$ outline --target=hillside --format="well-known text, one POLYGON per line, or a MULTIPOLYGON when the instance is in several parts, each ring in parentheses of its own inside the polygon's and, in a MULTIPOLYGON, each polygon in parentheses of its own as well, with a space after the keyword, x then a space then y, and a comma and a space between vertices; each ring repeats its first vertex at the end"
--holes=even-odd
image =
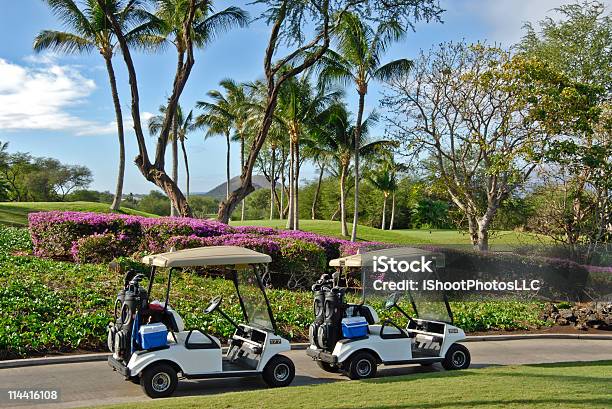
MULTIPOLYGON (((212 197, 216 199, 224 199, 226 196, 226 187, 227 183, 223 182, 211 190, 207 192, 203 193, 192 193, 192 195, 200 195, 212 197)), ((253 185, 255 188, 255 190, 264 188, 266 189, 270 189, 270 184, 266 178, 262 175, 253 175, 253 185)), ((234 190, 239 186, 240 182, 240 177, 236 176, 230 180, 230 191, 234 190)))
MULTIPOLYGON (((27 226, 27 215, 32 212, 59 210, 66 211, 82 211, 107 213, 111 212, 107 203, 85 202, 4 202, 0 204, 0 225, 21 226, 27 226)), ((157 217, 157 216, 143 212, 123 207, 119 213, 144 216, 147 217, 157 217)))

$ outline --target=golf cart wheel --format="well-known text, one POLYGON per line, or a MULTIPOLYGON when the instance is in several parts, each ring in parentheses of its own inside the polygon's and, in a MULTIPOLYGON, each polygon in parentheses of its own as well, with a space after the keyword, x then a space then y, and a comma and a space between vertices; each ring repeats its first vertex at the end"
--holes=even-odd
POLYGON ((347 370, 347 374, 349 378, 354 380, 371 378, 375 377, 377 370, 377 362, 375 357, 371 353, 367 352, 356 352, 350 359, 347 370))
POLYGON ((470 354, 468 349, 464 345, 455 343, 451 345, 446 353, 444 360, 442 362, 442 366, 447 370, 452 370, 465 369, 469 367, 471 360, 470 354))
POLYGON ((176 371, 172 366, 164 363, 152 364, 143 371, 140 380, 140 384, 146 395, 152 398, 161 398, 171 396, 178 384, 178 379, 176 371))
POLYGON ((317 360, 316 362, 319 368, 327 372, 332 373, 338 373, 340 372, 340 368, 334 365, 329 364, 329 363, 317 360))
POLYGON ((262 377, 266 384, 271 387, 281 387, 288 386, 293 381, 295 374, 295 367, 293 362, 288 358, 282 355, 275 355, 268 362, 263 370, 262 377))

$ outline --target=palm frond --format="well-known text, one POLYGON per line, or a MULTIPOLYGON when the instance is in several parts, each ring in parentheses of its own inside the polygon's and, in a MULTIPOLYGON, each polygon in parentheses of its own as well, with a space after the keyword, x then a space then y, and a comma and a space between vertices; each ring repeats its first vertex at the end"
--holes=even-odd
POLYGON ((87 52, 91 52, 96 46, 89 40, 72 33, 48 30, 43 30, 34 38, 33 48, 35 52, 39 52, 47 50, 69 54, 87 52))
POLYGON ((80 36, 92 38, 95 36, 95 32, 86 16, 82 10, 81 11, 74 0, 45 0, 51 10, 60 20, 66 27, 77 32, 80 36))
POLYGON ((381 81, 388 81, 400 78, 408 74, 414 65, 413 61, 406 59, 398 59, 381 66, 372 73, 373 77, 381 81))
POLYGON ((248 12, 238 7, 232 6, 213 14, 205 18, 200 22, 194 25, 194 31, 196 34, 196 43, 200 46, 208 44, 216 39, 221 34, 225 33, 234 28, 241 27, 239 28, 245 27, 249 24, 250 18, 248 12))

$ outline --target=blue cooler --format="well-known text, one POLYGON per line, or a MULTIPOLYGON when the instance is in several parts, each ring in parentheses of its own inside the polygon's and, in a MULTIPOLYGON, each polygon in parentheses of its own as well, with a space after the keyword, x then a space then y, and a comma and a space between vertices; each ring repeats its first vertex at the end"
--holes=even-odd
POLYGON ((164 324, 160 323, 156 323, 154 324, 148 324, 140 326, 139 331, 140 338, 140 342, 142 349, 151 349, 161 347, 167 345, 167 328, 164 324))
POLYGON ((349 317, 342 319, 342 333, 345 338, 353 338, 366 337, 368 330, 368 325, 367 321, 365 317, 349 317))

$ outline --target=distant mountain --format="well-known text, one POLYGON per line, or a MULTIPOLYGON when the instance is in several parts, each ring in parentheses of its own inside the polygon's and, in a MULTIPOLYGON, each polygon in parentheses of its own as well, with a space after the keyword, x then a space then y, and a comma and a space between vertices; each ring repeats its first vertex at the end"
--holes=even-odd
MULTIPOLYGON (((220 184, 211 190, 207 192, 203 193, 193 193, 193 195, 199 195, 212 197, 218 199, 224 199, 226 196, 226 187, 227 183, 225 182, 220 184)), ((255 189, 270 189, 270 184, 266 178, 262 175, 252 175, 252 182, 255 189)), ((240 183, 240 177, 236 176, 230 180, 230 192, 237 188, 240 183)))

